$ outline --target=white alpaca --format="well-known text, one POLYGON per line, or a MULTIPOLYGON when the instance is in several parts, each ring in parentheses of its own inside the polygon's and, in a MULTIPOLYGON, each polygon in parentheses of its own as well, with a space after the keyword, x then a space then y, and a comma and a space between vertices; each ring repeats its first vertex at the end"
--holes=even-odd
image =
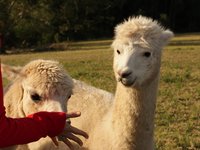
POLYGON ((117 83, 116 93, 114 99, 112 98, 112 94, 92 87, 78 81, 75 82, 74 94, 69 101, 68 105, 70 111, 75 110, 80 110, 82 113, 82 118, 72 121, 72 124, 89 133, 89 139, 84 142, 84 149, 95 150, 152 150, 154 147, 154 117, 160 68, 161 57, 162 49, 173 35, 172 31, 166 30, 157 23, 157 22, 145 17, 140 16, 131 18, 118 25, 115 29, 115 38, 112 44, 114 51, 114 56, 113 67, 117 83))
MULTIPOLYGON (((24 117, 29 114, 34 113, 40 111, 62 111, 67 112, 66 104, 68 99, 72 94, 73 82, 70 76, 67 75, 67 74, 58 62, 54 61, 46 60, 36 60, 31 62, 24 67, 22 69, 15 80, 8 88, 5 94, 4 99, 4 104, 6 108, 6 115, 10 117, 24 117)), ((29 149, 33 150, 60 149, 69 149, 64 144, 60 143, 62 146, 58 148, 54 146, 49 137, 43 138, 39 141, 28 144, 29 149)), ((23 149, 28 149, 25 145, 23 149)), ((20 145, 18 148, 21 149, 20 145)))

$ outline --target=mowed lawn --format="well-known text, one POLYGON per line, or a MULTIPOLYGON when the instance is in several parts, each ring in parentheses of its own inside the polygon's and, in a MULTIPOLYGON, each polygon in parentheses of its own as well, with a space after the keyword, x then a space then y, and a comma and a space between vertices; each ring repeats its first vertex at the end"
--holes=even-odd
MULTIPOLYGON (((185 34, 183 35, 178 35, 171 41, 169 46, 165 47, 163 53, 159 89, 157 103, 155 125, 155 132, 156 150, 200 150, 200 34, 185 34)), ((86 82, 97 87, 107 90, 114 93, 116 85, 112 69, 113 52, 111 48, 110 49, 111 40, 102 40, 98 41, 92 41, 76 42, 70 43, 66 51, 48 52, 23 54, 11 55, 1 55, 2 62, 11 65, 23 65, 32 60, 41 58, 57 60, 62 63, 70 75, 75 78, 86 82)), ((8 81, 4 78, 4 85, 6 85, 8 81)))

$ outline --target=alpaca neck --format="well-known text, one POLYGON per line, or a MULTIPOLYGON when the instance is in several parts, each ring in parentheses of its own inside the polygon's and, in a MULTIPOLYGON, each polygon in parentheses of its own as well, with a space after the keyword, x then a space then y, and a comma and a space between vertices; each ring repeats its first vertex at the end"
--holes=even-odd
MULTIPOLYGON (((115 100, 115 101, 112 112, 112 125, 114 133, 119 134, 115 136, 121 137, 120 138, 123 146, 124 144, 122 143, 127 143, 125 149, 132 149, 136 150, 137 149, 149 150, 154 147, 153 146, 154 116, 156 100, 157 87, 158 79, 156 79, 146 86, 141 88, 142 89, 137 89, 129 87, 126 87, 119 82, 118 82, 116 91, 115 100)), ((120 147, 120 142, 119 145, 120 147)))

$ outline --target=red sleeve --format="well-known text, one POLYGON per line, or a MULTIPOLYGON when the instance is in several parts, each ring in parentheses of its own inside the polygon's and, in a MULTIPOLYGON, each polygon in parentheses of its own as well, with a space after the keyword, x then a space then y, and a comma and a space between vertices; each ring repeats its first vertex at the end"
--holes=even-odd
POLYGON ((63 112, 40 112, 30 115, 25 118, 17 118, 15 119, 11 118, 7 118, 5 115, 5 109, 3 105, 3 92, 2 83, 1 68, 0 71, 0 148, 19 144, 23 144, 31 142, 38 140, 42 137, 50 136, 51 137, 55 136, 62 132, 63 129, 65 124, 66 118, 66 114, 63 112))

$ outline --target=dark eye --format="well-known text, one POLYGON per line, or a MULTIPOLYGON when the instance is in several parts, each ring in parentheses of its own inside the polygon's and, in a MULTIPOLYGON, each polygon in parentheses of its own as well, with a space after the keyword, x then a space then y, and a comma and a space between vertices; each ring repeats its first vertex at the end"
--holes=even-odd
POLYGON ((119 55, 121 53, 118 49, 117 52, 119 55))
POLYGON ((41 99, 41 97, 36 93, 35 93, 31 95, 31 99, 34 101, 40 101, 41 99))
POLYGON ((144 51, 143 56, 148 57, 152 56, 151 55, 151 53, 149 52, 145 52, 144 51))
POLYGON ((68 96, 68 99, 72 98, 71 97, 71 96, 72 95, 68 96))

